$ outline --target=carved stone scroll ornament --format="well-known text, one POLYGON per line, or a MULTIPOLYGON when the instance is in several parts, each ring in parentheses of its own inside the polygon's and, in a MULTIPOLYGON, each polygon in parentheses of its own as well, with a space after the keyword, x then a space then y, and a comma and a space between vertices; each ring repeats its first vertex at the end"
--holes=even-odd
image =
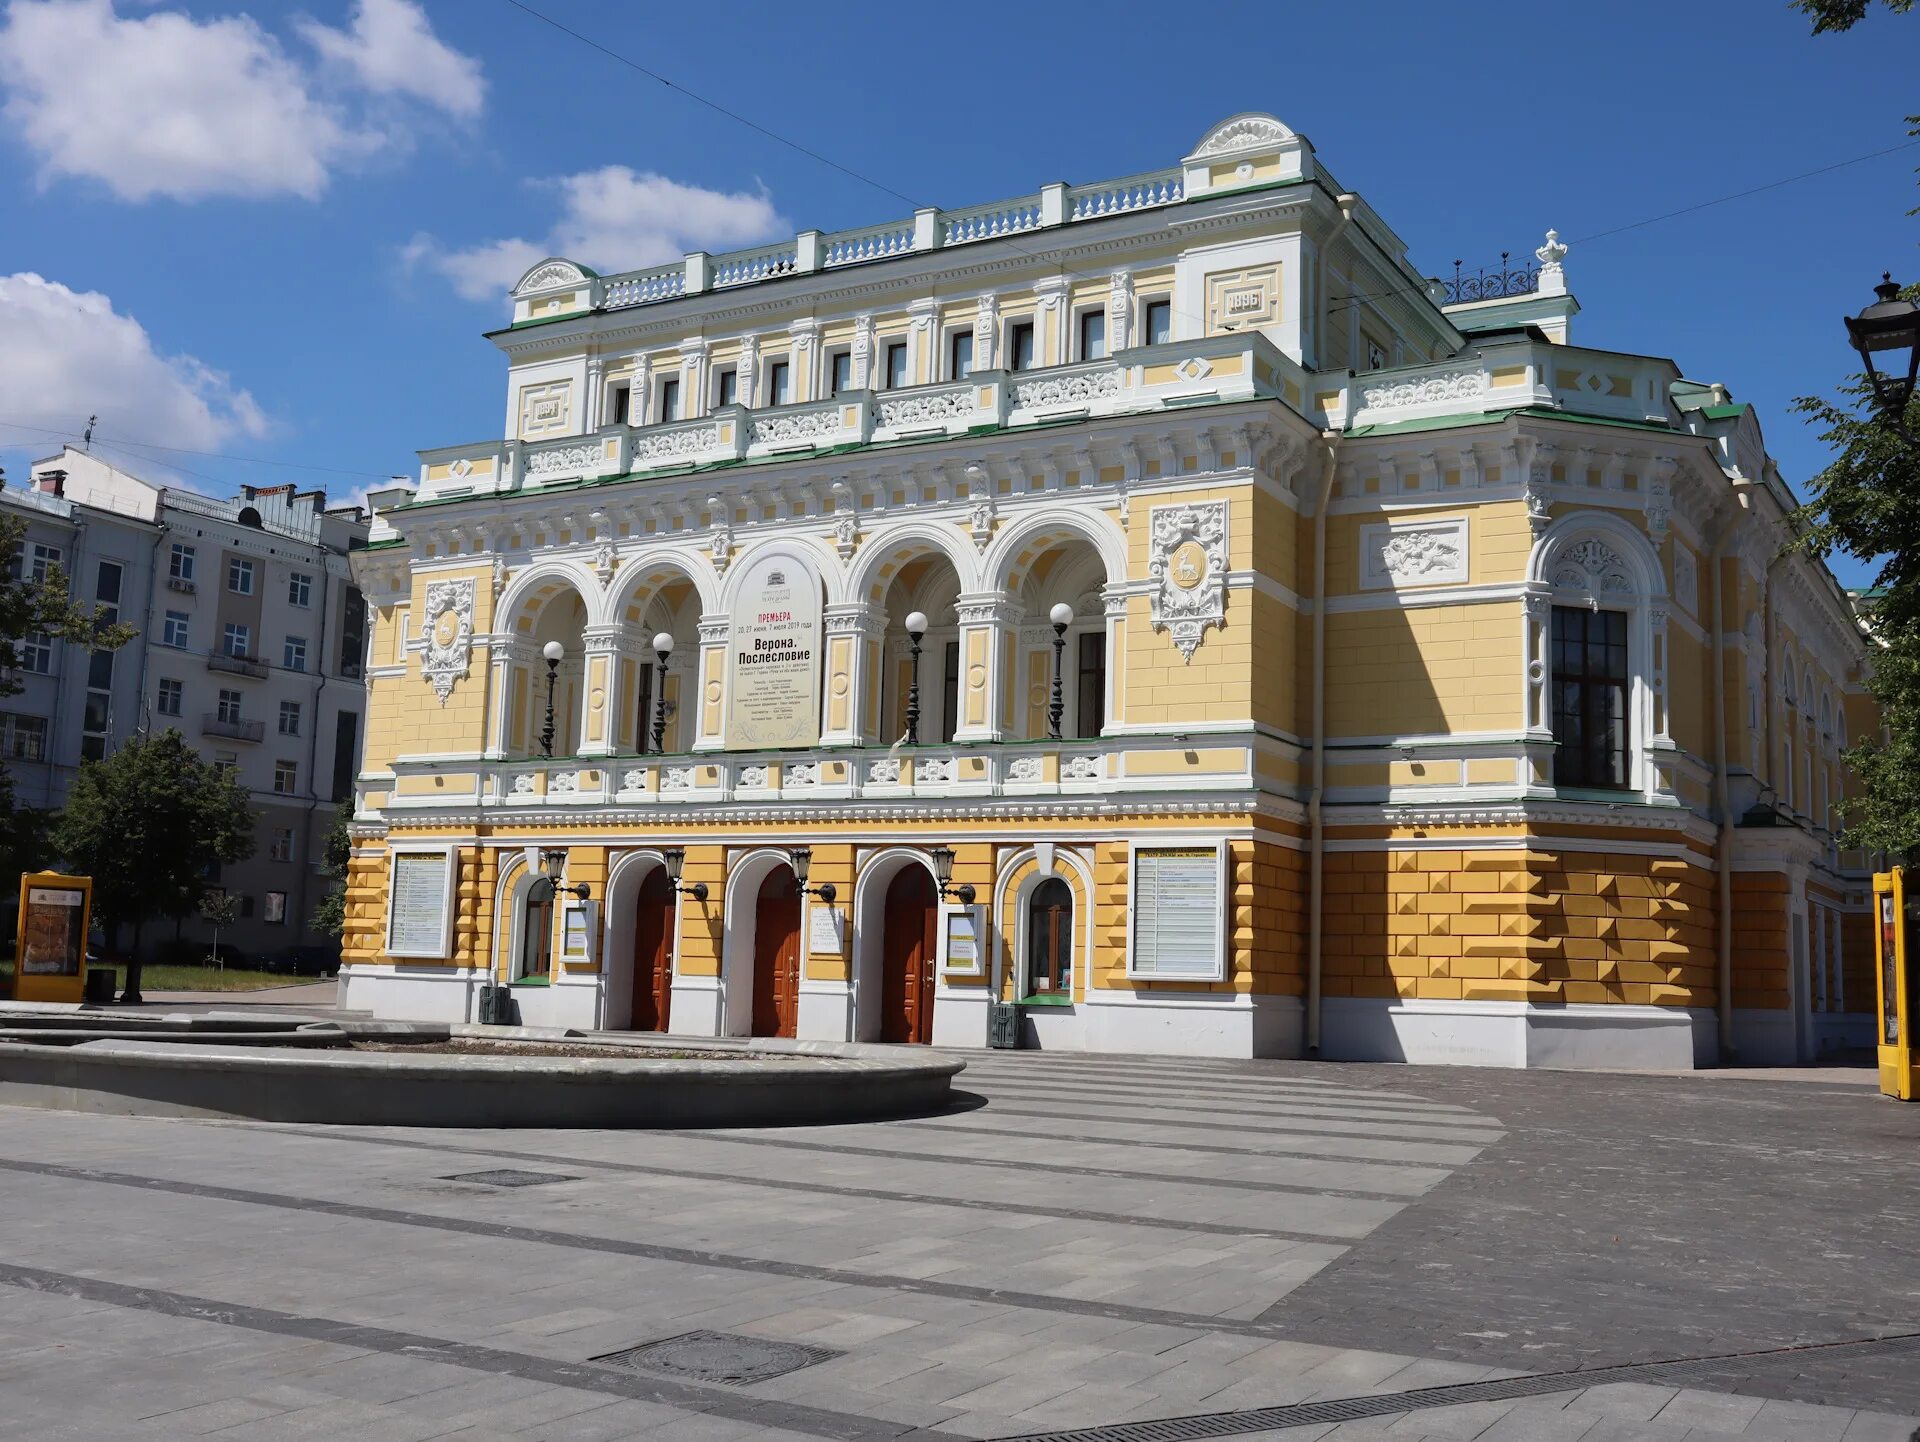
POLYGON ((1188 663, 1210 626, 1224 626, 1228 502, 1211 502, 1157 506, 1151 512, 1151 541, 1152 621, 1155 629, 1167 631, 1188 663))
POLYGON ((468 676, 473 634, 475 583, 471 578, 430 581, 426 594, 428 629, 421 671, 432 685, 441 704, 446 704, 455 681, 468 676))
POLYGON ((1577 542, 1563 549, 1556 558, 1552 572, 1552 581, 1556 587, 1582 591, 1594 596, 1605 593, 1632 594, 1636 589, 1626 563, 1617 552, 1597 538, 1577 542))

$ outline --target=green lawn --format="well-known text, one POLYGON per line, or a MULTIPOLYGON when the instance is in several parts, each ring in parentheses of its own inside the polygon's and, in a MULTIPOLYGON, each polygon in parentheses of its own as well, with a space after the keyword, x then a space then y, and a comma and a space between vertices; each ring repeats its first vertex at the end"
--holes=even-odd
MULTIPOLYGON (((142 994, 166 991, 242 992, 314 981, 312 977, 299 977, 248 969, 173 965, 149 965, 142 970, 142 994)), ((12 995, 13 971, 12 961, 0 961, 0 996, 12 995)), ((125 967, 116 965, 116 989, 125 984, 125 967)))

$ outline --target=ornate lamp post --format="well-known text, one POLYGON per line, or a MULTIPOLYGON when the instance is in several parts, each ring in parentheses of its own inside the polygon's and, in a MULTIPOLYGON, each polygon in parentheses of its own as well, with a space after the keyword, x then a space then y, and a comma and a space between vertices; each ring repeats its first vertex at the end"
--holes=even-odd
POLYGON ((554 755, 553 746, 555 738, 555 693, 558 667, 564 655, 564 646, 558 640, 547 642, 543 649, 543 655, 547 664, 547 696, 545 722, 540 739, 543 756, 550 758, 554 755))
POLYGON ((556 893, 566 892, 583 901, 587 900, 591 890, 585 882, 565 887, 562 882, 567 854, 565 850, 540 850, 539 857, 541 871, 527 897, 530 906, 543 905, 552 900, 556 893))
POLYGON ((790 860, 801 891, 819 898, 822 902, 832 904, 837 894, 837 890, 832 883, 823 883, 816 887, 807 885, 810 872, 811 848, 803 846, 790 849, 790 860))
POLYGON ((1861 357, 1885 420, 1912 447, 1920 444, 1904 420, 1920 371, 1920 308, 1899 296, 1900 287, 1884 272, 1882 283, 1875 287, 1876 301, 1854 317, 1845 318, 1850 343, 1861 357), (1893 364, 1884 376, 1873 360, 1877 353, 1887 353, 1893 364), (1905 361, 1905 377, 1900 376, 1900 362, 1905 361))
POLYGON ((656 658, 655 702, 651 733, 652 751, 656 754, 663 753, 666 722, 665 682, 669 659, 674 646, 674 639, 670 633, 664 631, 654 635, 652 643, 656 658))
POLYGON ((950 884, 956 853, 949 847, 936 847, 929 851, 941 897, 957 901, 963 905, 970 905, 975 901, 976 889, 966 882, 956 886, 950 884))
POLYGON ((922 640, 929 625, 925 613, 914 611, 905 618, 905 626, 911 641, 911 665, 907 709, 905 742, 910 745, 918 745, 918 727, 920 716, 919 683, 919 668, 922 640))
POLYGON ((1063 602, 1054 605, 1048 614, 1054 631, 1052 684, 1049 708, 1049 738, 1058 740, 1062 738, 1062 721, 1064 710, 1063 679, 1063 662, 1066 632, 1075 617, 1071 606, 1063 602))
POLYGON ((710 891, 705 882, 697 882, 687 885, 681 881, 685 857, 684 848, 672 847, 663 849, 662 855, 668 879, 676 893, 692 897, 697 902, 705 903, 710 891))

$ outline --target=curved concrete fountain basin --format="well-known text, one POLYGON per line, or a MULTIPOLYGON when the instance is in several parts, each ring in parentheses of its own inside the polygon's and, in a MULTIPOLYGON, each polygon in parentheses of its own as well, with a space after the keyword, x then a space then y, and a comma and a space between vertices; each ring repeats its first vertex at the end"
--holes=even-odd
POLYGON ((925 1113, 943 1108, 964 1061, 893 1048, 827 1043, 722 1043, 733 1056, 666 1057, 647 1054, 676 1046, 705 1051, 711 1044, 688 1039, 645 1046, 607 1044, 607 1058, 527 1055, 414 1054, 313 1048, 304 1035, 299 1046, 151 1039, 90 1040, 62 1046, 0 1041, 0 1104, 113 1114, 242 1119, 282 1122, 457 1127, 685 1128, 847 1122, 925 1113))

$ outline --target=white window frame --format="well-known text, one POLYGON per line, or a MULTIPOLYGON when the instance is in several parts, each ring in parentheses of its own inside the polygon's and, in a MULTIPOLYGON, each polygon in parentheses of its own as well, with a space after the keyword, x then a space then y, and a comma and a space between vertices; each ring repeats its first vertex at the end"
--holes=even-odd
POLYGON ((289 635, 283 639, 283 669, 305 674, 308 655, 308 645, 305 637, 293 636, 289 635), (293 661, 296 648, 298 652, 298 665, 293 661))
POLYGON ((297 760, 276 759, 272 775, 272 793, 276 795, 297 796, 299 792, 299 764, 297 760), (291 784, 283 788, 281 784, 283 769, 287 774, 291 784))
POLYGON ((452 906, 458 850, 457 846, 410 843, 399 843, 390 848, 386 924, 383 937, 385 955, 392 957, 445 960, 452 955, 452 906), (440 928, 438 942, 427 948, 396 949, 393 944, 394 900, 399 862, 402 856, 428 855, 439 857, 443 862, 442 892, 440 904, 440 928))
POLYGON ((1217 983, 1226 980, 1228 940, 1227 921, 1231 904, 1230 886, 1231 875, 1229 842, 1221 838, 1205 836, 1156 836, 1148 842, 1130 839, 1128 845, 1128 920, 1126 938, 1126 975, 1129 980, 1176 983, 1217 983), (1215 965, 1212 974, 1141 971, 1137 969, 1135 953, 1136 915, 1133 899, 1136 893, 1138 858, 1141 852, 1208 850, 1214 851, 1218 902, 1214 922, 1214 947, 1215 965))
POLYGON ((170 716, 180 716, 184 703, 184 684, 180 679, 163 677, 157 682, 155 708, 158 714, 170 716), (170 710, 166 703, 170 694, 174 704, 170 710))
POLYGON ((44 585, 50 570, 63 567, 65 554, 62 548, 38 542, 31 542, 27 570, 29 579, 36 585, 44 585))
POLYGON ((164 615, 162 644, 171 648, 184 649, 189 645, 190 635, 190 613, 168 610, 164 615), (177 623, 178 629, 178 639, 174 639, 174 629, 177 623))
POLYGON ((28 673, 46 675, 51 674, 54 640, 50 633, 31 631, 23 636, 18 649, 20 660, 19 669, 28 673))
POLYGON ((297 701, 283 700, 279 702, 278 734, 297 737, 301 735, 301 703, 297 701), (287 724, 291 718, 291 727, 287 724))
POLYGON ((252 559, 241 557, 229 557, 227 588, 232 594, 250 596, 254 594, 256 577, 256 567, 252 559), (244 587, 235 583, 240 580, 244 580, 244 587))
POLYGON ((244 697, 240 690, 221 688, 216 692, 216 717, 224 724, 238 724, 243 718, 244 697))
POLYGON ((197 552, 194 546, 178 542, 174 542, 171 548, 169 570, 169 578, 190 581, 195 581, 196 558, 197 552))
POLYGON ((223 654, 231 658, 240 659, 252 659, 251 627, 243 623, 225 623, 222 634, 222 642, 223 654), (241 643, 240 649, 235 650, 232 645, 237 636, 241 643))
POLYGON ((289 605, 300 608, 310 608, 313 576, 309 573, 293 572, 289 574, 289 605))
POLYGON ((987 954, 990 943, 984 903, 960 904, 943 900, 937 910, 938 934, 936 938, 937 966, 941 976, 985 976, 987 954), (967 915, 971 917, 974 935, 975 955, 972 963, 953 963, 949 951, 951 916, 967 915))

